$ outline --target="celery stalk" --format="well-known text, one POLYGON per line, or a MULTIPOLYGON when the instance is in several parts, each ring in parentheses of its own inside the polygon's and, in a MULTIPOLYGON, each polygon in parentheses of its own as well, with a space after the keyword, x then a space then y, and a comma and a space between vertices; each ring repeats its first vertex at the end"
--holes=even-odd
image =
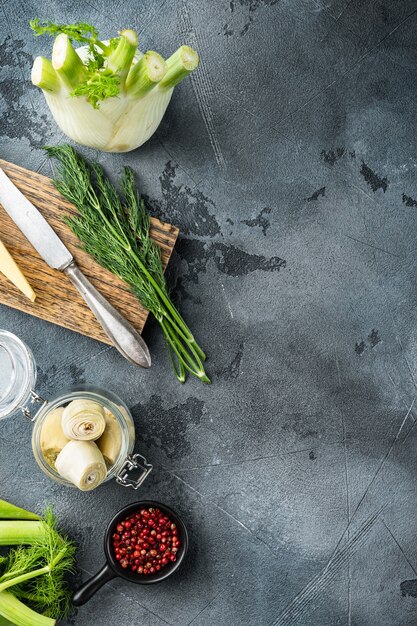
POLYGON ((0 520, 7 520, 5 519, 14 520, 41 520, 41 517, 29 511, 25 510, 10 503, 4 500, 0 500, 0 520))
POLYGON ((2 591, 0 594, 0 615, 17 626, 55 626, 56 620, 42 615, 31 609, 19 600, 12 594, 6 591, 2 591))
POLYGON ((13 545, 30 544, 35 540, 42 538, 45 534, 45 527, 43 521, 0 521, 0 545, 13 545))

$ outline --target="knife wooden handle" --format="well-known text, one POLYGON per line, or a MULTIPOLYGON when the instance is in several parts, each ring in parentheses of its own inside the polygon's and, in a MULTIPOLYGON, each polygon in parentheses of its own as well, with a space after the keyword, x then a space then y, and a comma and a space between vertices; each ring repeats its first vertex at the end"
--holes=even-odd
POLYGON ((89 281, 73 261, 63 271, 80 293, 83 298, 96 317, 105 332, 111 340, 118 351, 129 361, 135 365, 147 368, 151 366, 151 358, 146 344, 140 335, 133 327, 108 301, 89 281))

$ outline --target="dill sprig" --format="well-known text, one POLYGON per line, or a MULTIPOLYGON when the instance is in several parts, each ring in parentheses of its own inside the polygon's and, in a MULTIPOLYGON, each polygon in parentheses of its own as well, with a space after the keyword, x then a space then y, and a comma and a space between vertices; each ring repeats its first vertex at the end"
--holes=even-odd
POLYGON ((170 299, 164 275, 160 249, 150 236, 150 219, 143 200, 136 190, 133 171, 126 167, 120 183, 121 193, 117 191, 98 163, 89 163, 70 146, 65 145, 45 148, 49 157, 53 157, 59 160, 58 176, 53 183, 63 196, 78 208, 78 216, 66 217, 65 221, 81 242, 84 249, 101 265, 125 281, 139 300, 155 317, 162 329, 168 348, 175 375, 181 383, 185 381, 187 371, 206 383, 210 382, 203 365, 205 356, 185 322, 170 299))

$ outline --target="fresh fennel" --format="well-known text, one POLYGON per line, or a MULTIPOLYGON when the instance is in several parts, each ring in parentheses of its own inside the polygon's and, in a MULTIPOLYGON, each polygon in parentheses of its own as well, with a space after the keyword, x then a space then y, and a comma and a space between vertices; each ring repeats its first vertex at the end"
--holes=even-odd
MULTIPOLYGON (((13 527, 17 523, 28 525, 23 543, 27 544, 10 549, 9 554, 0 560, 0 617, 18 626, 54 626, 57 618, 62 619, 67 616, 71 608, 70 592, 65 581, 65 575, 73 571, 75 548, 72 542, 58 532, 55 518, 50 509, 45 512, 43 521, 3 521, 2 535, 4 540, 7 535, 7 525, 9 529, 9 543, 16 543, 16 535, 13 527), (39 525, 42 525, 42 533, 39 532, 39 525)), ((3 501, 0 510, 0 518, 3 505, 3 501)))
POLYGON ((52 61, 40 55, 35 59, 31 76, 33 84, 42 89, 55 120, 63 131, 76 142, 106 151, 120 152, 132 150, 146 141, 156 130, 169 103, 174 87, 198 66, 199 56, 190 46, 182 46, 165 61, 157 52, 148 51, 143 55, 138 48, 138 38, 136 32, 130 29, 121 30, 118 37, 102 42, 95 27, 85 23, 62 25, 34 18, 30 23, 35 35, 50 35, 55 37, 52 53, 52 61), (73 43, 83 44, 76 51, 73 43))
POLYGON ((37 521, 41 520, 41 517, 31 512, 16 506, 4 500, 0 499, 0 520, 5 520, 9 519, 16 520, 33 520, 37 521))
POLYGON ((150 219, 143 200, 139 197, 135 187, 133 171, 126 167, 121 181, 122 199, 99 165, 94 162, 89 163, 69 145, 53 147, 46 147, 47 154, 60 162, 59 175, 54 181, 56 187, 64 197, 77 207, 79 214, 73 217, 67 217, 65 221, 80 240, 84 249, 104 267, 124 280, 145 307, 152 312, 162 329, 169 351, 175 375, 180 382, 185 382, 187 371, 206 383, 210 383, 203 364, 206 355, 196 342, 190 330, 170 299, 164 275, 160 249, 150 237, 150 219))

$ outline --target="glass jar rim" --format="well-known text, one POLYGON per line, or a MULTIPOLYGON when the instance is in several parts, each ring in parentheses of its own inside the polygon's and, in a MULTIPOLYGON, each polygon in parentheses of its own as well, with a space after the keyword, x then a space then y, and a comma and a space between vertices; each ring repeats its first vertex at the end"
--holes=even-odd
POLYGON ((8 372, 10 379, 5 390, 1 392, 0 399, 0 420, 9 416, 25 405, 36 383, 36 365, 32 352, 24 342, 14 334, 8 331, 0 329, 0 358, 2 356, 9 360, 4 365, 9 368, 8 372))

